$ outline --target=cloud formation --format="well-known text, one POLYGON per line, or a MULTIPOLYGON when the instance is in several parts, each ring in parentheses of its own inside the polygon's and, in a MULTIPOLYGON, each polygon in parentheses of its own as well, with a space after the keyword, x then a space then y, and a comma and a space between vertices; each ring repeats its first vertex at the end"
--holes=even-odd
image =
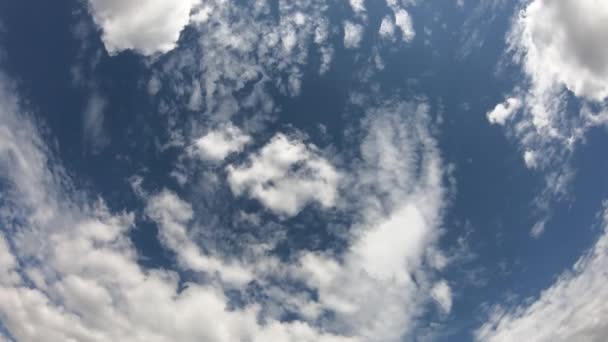
POLYGON ((490 123, 504 125, 509 118, 519 109, 521 105, 521 100, 512 97, 505 100, 505 102, 499 104, 491 111, 487 113, 487 117, 490 123))
POLYGON ((337 195, 337 189, 340 175, 332 165, 316 151, 316 146, 306 145, 283 134, 278 134, 256 154, 250 157, 246 165, 238 166, 229 165, 227 169, 229 185, 233 193, 237 195, 247 194, 258 200, 269 209, 280 214, 290 216, 296 215, 307 203, 316 202, 326 208, 334 205, 337 195))
POLYGON ((608 38, 608 7, 607 3, 592 0, 566 1, 534 0, 526 3, 512 22, 512 26, 507 35, 507 55, 523 72, 524 80, 513 89, 511 98, 488 113, 488 121, 504 126, 508 135, 519 143, 523 159, 527 167, 543 174, 546 188, 536 197, 535 204, 543 216, 533 230, 532 235, 537 237, 543 230, 544 224, 551 215, 549 203, 567 197, 569 183, 574 173, 570 160, 578 144, 586 139, 586 134, 591 128, 608 123, 606 100, 608 95, 608 50, 603 42, 608 38))
POLYGON ((191 147, 190 153, 204 160, 213 161, 220 161, 227 157, 229 154, 242 151, 245 145, 251 141, 251 137, 246 135, 237 127, 231 124, 224 124, 216 130, 211 131, 196 140, 191 147))
MULTIPOLYGON (((342 253, 303 250, 290 260, 282 261, 262 250, 246 260, 229 259, 219 251, 200 247, 192 233, 198 229, 193 207, 171 190, 164 190, 145 197, 144 215, 158 225, 158 237, 162 246, 176 254, 177 267, 148 268, 139 263, 141 256, 128 237, 136 222, 135 213, 110 210, 103 200, 75 187, 67 173, 53 155, 39 131, 19 105, 13 90, 2 83, 0 94, 0 175, 6 187, 0 214, 3 229, 0 234, 0 318, 11 335, 19 341, 60 340, 97 341, 303 341, 398 341, 415 329, 415 321, 431 298, 431 292, 441 294, 439 302, 449 303, 448 291, 430 290, 442 284, 426 264, 428 249, 436 243, 443 204, 443 193, 441 163, 435 141, 429 132, 428 107, 423 103, 390 102, 370 110, 362 123, 363 135, 359 160, 353 163, 348 202, 335 203, 338 209, 360 210, 347 237, 348 248, 342 253), (265 292, 263 297, 248 295, 246 290, 253 281, 265 292), (236 291, 246 297, 244 303, 235 305, 229 296, 236 291), (284 320, 282 315, 288 308, 297 312, 297 319, 284 320), (193 271, 202 277, 182 278, 184 272, 193 271), (313 290, 318 296, 306 295, 313 290)), ((231 169, 256 185, 260 179, 271 179, 278 192, 287 183, 300 192, 285 211, 292 214, 306 200, 318 201, 322 205, 334 205, 338 174, 315 147, 279 134, 250 159, 248 164, 231 169), (312 194, 303 184, 317 191, 312 194)))
POLYGON ((608 216, 604 213, 604 232, 592 248, 581 257, 571 269, 563 273, 556 281, 529 304, 523 304, 514 308, 495 307, 488 321, 475 332, 476 341, 493 342, 527 340, 540 342, 593 341, 604 341, 608 333, 608 324, 603 318, 608 315, 608 304, 604 298, 608 298, 608 276, 606 272, 608 265, 608 216))
POLYGON ((178 0, 174 1, 154 0, 89 0, 89 10, 94 20, 102 31, 102 39, 107 51, 111 55, 130 49, 134 50, 144 55, 152 55, 156 53, 164 53, 172 50, 175 46, 182 30, 190 22, 190 13, 199 2, 199 0, 178 0))

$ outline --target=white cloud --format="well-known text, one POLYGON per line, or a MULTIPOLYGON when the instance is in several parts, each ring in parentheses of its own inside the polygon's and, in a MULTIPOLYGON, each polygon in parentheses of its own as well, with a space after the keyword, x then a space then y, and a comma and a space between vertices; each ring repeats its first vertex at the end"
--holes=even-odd
POLYGON ((201 158, 204 160, 215 161, 219 161, 223 160, 232 153, 243 151, 244 146, 251 141, 251 137, 245 134, 237 127, 231 124, 225 124, 216 130, 209 132, 195 141, 190 150, 192 154, 201 158))
POLYGON ((534 0, 526 8, 524 13, 518 19, 513 34, 510 38, 512 44, 516 44, 521 53, 525 54, 523 65, 525 70, 534 82, 534 92, 541 93, 557 86, 564 86, 577 96, 600 102, 608 96, 608 47, 603 43, 608 40, 608 4, 597 0, 560 1, 534 0))
MULTIPOLYGON (((27 116, 19 113, 16 97, 0 83, 0 176, 6 186, 0 218, 3 233, 0 237, 0 258, 3 267, 0 273, 0 320, 16 340, 25 342, 46 340, 55 341, 205 341, 216 342, 243 341, 351 341, 356 339, 327 333, 303 321, 281 322, 271 317, 264 317, 264 323, 260 323, 260 305, 252 304, 229 310, 229 301, 215 274, 210 273, 206 282, 180 284, 178 274, 169 270, 144 268, 139 264, 137 251, 130 242, 129 233, 135 220, 132 213, 111 213, 101 200, 87 204, 87 197, 75 190, 65 172, 55 161, 27 116), (23 279, 14 274, 18 269, 23 279)), ((193 213, 188 205, 169 192, 163 192, 149 200, 148 214, 159 223, 162 242, 179 252, 186 264, 190 263, 187 250, 191 243, 183 229, 193 213)), ((219 276, 224 277, 224 267, 219 267, 219 276)))
POLYGON ((524 161, 527 167, 531 169, 533 169, 537 167, 538 166, 537 161, 537 155, 535 151, 531 150, 526 150, 524 153, 524 161))
MULTIPOLYGON (((384 104, 378 108, 369 110, 363 123, 366 134, 361 145, 361 163, 353 184, 349 187, 352 197, 348 206, 361 206, 359 211, 363 217, 360 223, 351 228, 351 241, 348 250, 338 259, 326 254, 309 252, 303 254, 301 260, 303 275, 311 287, 318 288, 320 303, 336 314, 336 321, 328 325, 354 331, 366 341, 402 341, 415 326, 415 321, 424 310, 424 305, 432 296, 430 274, 423 265, 427 256, 426 251, 436 243, 443 199, 441 163, 434 140, 428 133, 428 107, 424 104, 392 102, 384 104)), ((449 291, 445 287, 442 299, 447 309, 449 291)))
MULTIPOLYGON (((512 26, 507 36, 508 53, 514 63, 520 66, 525 76, 524 80, 514 88, 513 95, 521 102, 517 109, 518 115, 513 117, 510 105, 496 106, 498 111, 488 117, 490 121, 504 125, 508 135, 519 143, 525 163, 528 167, 544 174, 545 188, 535 200, 535 204, 544 215, 541 221, 547 221, 550 216, 550 202, 562 200, 568 196, 568 182, 573 178, 574 170, 571 164, 573 153, 580 142, 584 141, 590 128, 608 123, 606 100, 608 93, 608 49, 604 43, 608 38, 608 3, 593 0, 563 1, 531 0, 525 3, 512 22, 512 26)), ((485 6, 488 11, 493 6, 485 6)), ((538 229, 534 232, 543 232, 538 229)))
POLYGON ((518 111, 521 106, 521 101, 517 98, 512 97, 505 100, 505 102, 499 104, 491 111, 487 113, 487 117, 490 123, 504 125, 509 118, 518 111))
MULTIPOLYGON (((590 250, 578 260, 572 269, 564 273, 549 287, 530 303, 521 305, 512 309, 498 307, 494 309, 488 321, 479 328, 475 334, 477 340, 486 342, 515 341, 521 340, 541 342, 594 341, 604 341, 608 333, 608 324, 604 318, 608 315, 608 275, 605 271, 608 267, 608 232, 605 228, 600 238, 590 250)), ((607 216, 604 216, 604 226, 608 227, 607 216)))
POLYGON ((385 16, 381 22, 380 28, 379 29, 379 33, 382 38, 387 39, 393 40, 394 39, 395 31, 395 25, 392 18, 389 15, 385 16))
POLYGON ((289 216, 295 215, 308 203, 317 202, 324 207, 333 207, 337 196, 337 188, 340 176, 333 166, 317 152, 315 147, 290 138, 282 134, 278 134, 255 155, 249 158, 248 165, 238 166, 228 165, 228 179, 232 192, 237 195, 245 193, 258 200, 268 208, 277 213, 289 216))
POLYGON ((115 54, 123 50, 132 49, 146 55, 151 55, 157 53, 164 53, 173 49, 183 28, 189 23, 190 13, 200 0, 178 0, 174 1, 156 0, 89 0, 89 9, 97 25, 101 28, 103 42, 109 54, 115 54))
POLYGON ((552 163, 554 159, 564 157, 575 142, 584 138, 585 131, 590 127, 608 122, 600 115, 604 108, 596 112, 589 110, 588 103, 594 103, 603 107, 601 102, 608 97, 608 48, 602 43, 608 39, 608 4, 592 0, 584 0, 575 2, 535 0, 529 3, 515 20, 508 37, 508 45, 515 62, 520 64, 529 81, 522 90, 518 90, 523 116, 513 124, 513 133, 521 142, 525 149, 542 149, 544 158, 538 161, 538 166, 545 166, 552 163), (583 102, 582 110, 578 113, 568 106, 570 96, 566 89, 583 102), (564 145, 563 153, 556 153, 550 149, 556 144, 564 145))
POLYGON ((349 1, 351 8, 355 13, 360 14, 365 12, 366 11, 365 4, 365 0, 349 0, 349 1))
POLYGON ((194 243, 192 238, 188 233, 187 226, 193 218, 192 206, 182 200, 174 193, 164 189, 163 191, 149 198, 146 208, 146 214, 158 224, 159 230, 159 239, 163 245, 169 248, 176 253, 184 269, 199 271, 214 274, 218 273, 223 280, 240 285, 245 284, 253 279, 251 272, 244 267, 228 264, 217 258, 203 254, 198 246, 194 243))
POLYGON ((349 49, 358 48, 361 42, 363 34, 364 29, 362 25, 354 23, 350 21, 344 21, 344 36, 343 40, 344 42, 344 46, 349 49))
POLYGON ((411 42, 415 36, 415 32, 413 26, 412 20, 409 14, 406 10, 402 9, 395 10, 395 25, 401 30, 402 36, 403 41, 407 42, 411 42))
POLYGON ((452 305, 452 293, 451 289, 446 281, 443 280, 438 282, 432 287, 431 292, 432 297, 443 312, 447 314, 451 311, 452 305))
MULTIPOLYGON (((228 259, 221 251, 196 243, 202 228, 190 204, 171 191, 145 192, 141 180, 133 179, 134 186, 146 202, 145 215, 157 224, 160 243, 175 255, 179 271, 193 271, 202 277, 186 282, 170 264, 162 268, 147 268, 140 263, 141 254, 132 244, 129 237, 135 223, 135 214, 127 212, 112 212, 101 199, 94 201, 78 190, 47 148, 36 128, 20 111, 17 98, 0 85, 0 177, 9 190, 3 192, 0 220, 2 232, 9 231, 0 242, 0 305, 0 321, 18 341, 58 340, 97 341, 368 341, 400 341, 413 331, 427 304, 433 300, 433 286, 438 283, 429 259, 429 250, 436 250, 444 202, 442 162, 429 123, 428 106, 423 103, 386 102, 374 109, 364 108, 367 114, 361 124, 364 132, 357 160, 350 165, 351 174, 339 173, 317 148, 280 133, 242 164, 227 167, 229 185, 259 200, 271 209, 286 215, 294 214, 310 202, 356 214, 345 236, 347 245, 343 253, 299 251, 292 260, 283 262, 264 254, 264 245, 251 248, 263 251, 239 260, 228 259), (267 296, 249 296, 244 288, 249 279, 254 279, 267 296), (237 291, 245 297, 245 304, 235 306, 227 291, 237 291), (281 315, 287 308, 299 315, 297 319, 286 323, 281 315), (318 297, 291 286, 291 280, 317 293, 318 297), (338 197, 338 183, 348 182, 343 197, 338 197)), ((445 288, 441 297, 444 309, 447 302, 445 288)), ((222 226, 211 225, 207 230, 213 232, 222 226)))

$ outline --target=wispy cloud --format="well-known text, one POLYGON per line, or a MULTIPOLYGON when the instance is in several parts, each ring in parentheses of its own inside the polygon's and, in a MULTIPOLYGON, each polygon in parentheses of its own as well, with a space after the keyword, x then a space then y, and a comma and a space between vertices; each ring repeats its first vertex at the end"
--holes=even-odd
POLYGON ((515 341, 521 339, 541 342, 548 341, 603 341, 608 333, 608 324, 602 319, 608 312, 608 305, 604 299, 608 296, 608 289, 606 285, 608 278, 606 271, 608 263, 608 216, 604 212, 603 223, 604 231, 593 247, 582 256, 571 269, 566 271, 551 285, 529 303, 525 303, 513 308, 500 306, 494 307, 487 322, 476 331, 475 336, 478 341, 496 342, 501 341, 515 341))

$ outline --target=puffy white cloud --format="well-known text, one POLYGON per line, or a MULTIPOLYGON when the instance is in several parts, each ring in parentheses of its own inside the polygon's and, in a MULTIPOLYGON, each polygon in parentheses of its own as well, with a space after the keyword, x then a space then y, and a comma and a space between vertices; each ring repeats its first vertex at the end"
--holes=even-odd
MULTIPOLYGON (((608 333, 608 324, 604 318, 608 315, 608 289, 606 285, 608 278, 606 271, 608 267, 608 232, 605 228, 601 236, 594 246, 578 260, 572 269, 565 272, 549 287, 530 303, 524 304, 511 309, 495 307, 488 321, 476 331, 475 336, 478 341, 492 342, 525 340, 542 342, 579 341, 604 341, 608 333)), ((605 215, 604 220, 604 226, 608 226, 605 215)))
MULTIPOLYGON (((526 78, 513 89, 514 97, 521 101, 517 109, 518 115, 512 116, 513 102, 500 105, 487 117, 490 121, 504 125, 509 137, 518 142, 527 166, 545 175, 545 189, 537 197, 535 204, 545 217, 540 221, 547 221, 550 216, 550 202, 567 198, 567 188, 574 172, 570 162, 577 145, 586 138, 586 133, 590 128, 608 123, 605 101, 608 95, 608 49, 604 43, 608 37, 608 4, 596 0, 564 1, 533 0, 525 3, 512 22, 512 26, 507 36, 508 54, 516 64, 520 66, 526 78)), ((541 228, 533 232, 543 232, 541 228)))
POLYGON ((350 3, 351 8, 354 12, 358 14, 363 13, 366 11, 365 4, 365 0, 349 0, 349 5, 350 3))
POLYGON ((161 244, 175 254, 179 270, 204 273, 199 279, 186 282, 169 264, 163 268, 147 268, 139 262, 142 257, 129 238, 136 216, 128 212, 112 212, 101 199, 94 201, 74 187, 67 173, 48 150, 37 129, 19 109, 17 98, 0 83, 0 175, 5 186, 0 214, 1 231, 0 238, 0 321, 18 341, 60 340, 95 341, 330 341, 400 341, 415 328, 417 317, 425 312, 425 305, 432 300, 434 271, 427 267, 428 250, 435 250, 444 198, 441 163, 435 140, 430 133, 428 107, 423 103, 390 102, 369 111, 362 123, 364 135, 360 148, 360 159, 354 162, 343 201, 337 201, 337 184, 341 176, 315 147, 279 134, 243 165, 227 167, 230 180, 252 195, 261 179, 268 181, 259 198, 274 191, 290 204, 276 210, 291 213, 310 201, 357 213, 348 232, 346 250, 342 253, 300 251, 290 261, 282 262, 262 253, 249 256, 245 261, 231 260, 213 248, 202 248, 196 242, 197 222, 191 205, 169 190, 150 195, 139 189, 146 202, 145 215, 156 223, 161 244), (255 280, 266 296, 248 296, 245 287, 250 278, 255 280), (230 300, 228 291, 239 291, 247 299, 240 307, 230 300), (281 315, 287 307, 299 315, 296 320, 284 321, 281 315), (295 282, 319 294, 315 297, 288 285, 295 282))
POLYGON ((102 39, 109 54, 115 54, 123 50, 132 49, 146 55, 168 52, 174 48, 182 29, 190 22, 190 13, 201 0, 178 0, 174 1, 156 0, 89 0, 89 10, 95 22, 102 29, 102 39))
POLYGON ((364 28, 362 25, 348 21, 344 21, 344 36, 343 40, 344 42, 344 46, 351 49, 358 48, 361 42, 363 34, 364 28))
POLYGON ((394 39, 395 31, 395 25, 392 18, 389 16, 385 16, 381 22, 380 28, 379 29, 379 33, 382 38, 387 39, 393 40, 394 39))
MULTIPOLYGON (((171 270, 143 268, 138 261, 139 255, 127 236, 133 227, 134 215, 130 213, 113 213, 100 201, 90 203, 70 185, 70 180, 45 147, 35 126, 19 110, 15 96, 0 83, 0 176, 7 187, 0 212, 3 233, 0 237, 0 262, 3 267, 0 273, 0 321, 16 340, 25 342, 46 340, 59 341, 241 341, 347 341, 356 339, 328 334, 304 321, 282 322, 267 316, 262 324, 260 306, 253 304, 229 310, 229 301, 215 274, 210 273, 208 282, 179 284, 179 275, 171 270), (15 271, 20 271, 23 279, 15 275, 15 271)), ((192 214, 190 207, 173 194, 165 191, 151 198, 146 212, 159 224, 161 242, 178 252, 186 265, 194 264, 187 250, 192 246, 183 229, 192 214)), ((226 276, 223 265, 217 272, 221 278, 226 276)))
POLYGON ((403 41, 407 42, 411 42, 415 37, 415 33, 412 20, 408 12, 404 9, 399 9, 394 12, 395 18, 395 24, 401 31, 403 41))
POLYGON ((191 154, 199 157, 204 160, 215 161, 220 161, 226 158, 229 154, 242 151, 245 145, 251 141, 251 137, 245 134, 237 127, 231 124, 225 124, 215 130, 209 132, 195 141, 190 150, 191 154))
POLYGON ((521 101, 517 98, 512 97, 505 100, 505 102, 497 104, 495 108, 491 111, 487 113, 487 117, 490 123, 504 125, 507 120, 515 113, 518 111, 521 106, 521 101))
POLYGON ((340 176, 331 163, 318 154, 315 147, 290 138, 282 134, 278 134, 255 155, 249 158, 248 165, 238 166, 228 165, 228 179, 232 192, 237 195, 245 193, 258 200, 268 208, 280 214, 291 216, 296 214, 308 203, 317 202, 324 207, 333 207, 337 196, 337 188, 340 176))
POLYGON ((523 66, 534 83, 534 91, 538 93, 551 90, 551 88, 562 86, 573 92, 577 96, 600 102, 608 96, 608 47, 602 43, 608 40, 608 5, 604 2, 593 0, 571 1, 558 1, 536 0, 531 2, 517 20, 515 30, 510 38, 524 56, 523 66))
POLYGON ((531 169, 533 169, 537 167, 537 155, 535 151, 531 150, 526 150, 524 153, 524 161, 527 167, 531 169))

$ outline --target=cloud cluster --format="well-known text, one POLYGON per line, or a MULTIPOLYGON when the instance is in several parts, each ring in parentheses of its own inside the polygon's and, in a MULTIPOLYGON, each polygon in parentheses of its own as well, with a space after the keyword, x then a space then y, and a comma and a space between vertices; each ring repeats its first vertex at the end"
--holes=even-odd
POLYGON ((545 189, 536 200, 536 205, 544 217, 536 225, 532 235, 538 236, 549 216, 549 202, 562 199, 567 196, 569 182, 574 174, 569 162, 578 143, 584 141, 587 131, 593 127, 606 124, 608 120, 606 101, 608 94, 608 51, 603 42, 608 38, 608 4, 594 0, 564 1, 533 0, 527 3, 513 20, 512 26, 507 36, 508 54, 523 71, 524 79, 511 93, 505 103, 499 104, 487 115, 489 122, 503 125, 509 135, 519 143, 525 165, 545 174, 545 189))
POLYGON ((526 81, 507 102, 510 106, 498 105, 494 114, 488 116, 490 121, 503 124, 517 112, 521 112, 507 127, 518 138, 525 150, 542 150, 543 159, 536 160, 540 166, 550 166, 552 162, 566 156, 553 147, 557 144, 563 151, 573 147, 576 142, 583 139, 585 131, 590 127, 605 123, 605 101, 608 95, 608 50, 603 43, 608 37, 608 7, 605 3, 589 0, 574 2, 536 0, 529 2, 514 21, 507 38, 509 51, 512 55, 514 62, 520 65, 526 77, 526 81), (583 104, 578 110, 568 104, 572 102, 572 95, 583 104))
POLYGON ((414 331, 417 317, 424 311, 425 303, 433 296, 446 313, 451 310, 451 292, 446 282, 440 281, 436 284, 427 271, 429 251, 438 238, 444 192, 442 184, 441 161, 434 140, 428 130, 428 107, 424 103, 389 101, 374 109, 370 108, 364 121, 365 133, 360 149, 361 159, 351 189, 352 203, 360 205, 361 221, 351 229, 352 236, 349 248, 338 261, 330 255, 322 253, 305 253, 302 259, 302 266, 307 275, 307 283, 318 290, 320 302, 335 313, 338 325, 357 332, 365 340, 398 341, 414 331))
POLYGON ((487 117, 489 122, 493 124, 497 124, 504 125, 508 119, 510 119, 513 114, 518 111, 521 106, 521 101, 517 98, 507 98, 504 103, 497 104, 495 108, 491 111, 487 113, 487 117))
POLYGON ((225 124, 215 130, 209 132, 196 140, 189 150, 191 154, 204 160, 213 161, 220 161, 225 159, 229 154, 242 151, 245 145, 251 141, 251 137, 242 132, 239 128, 231 124, 225 124))
POLYGON ((227 166, 228 182, 233 193, 237 195, 246 194, 258 200, 271 210, 283 215, 292 216, 296 214, 308 203, 315 202, 326 208, 334 205, 337 195, 337 189, 340 176, 334 167, 324 158, 318 154, 315 147, 290 138, 283 134, 278 134, 255 155, 250 158, 246 165, 240 166, 227 166))
MULTIPOLYGON (((15 92, 2 81, 0 85, 0 174, 4 186, 0 218, 3 227, 0 234, 0 319, 12 337, 20 341, 58 340, 101 341, 241 341, 398 341, 415 328, 415 320, 424 310, 425 304, 434 297, 444 311, 449 311, 450 293, 444 281, 437 281, 426 262, 428 247, 435 244, 441 219, 443 196, 441 162, 434 139, 429 133, 427 108, 424 104, 391 102, 369 112, 364 122, 359 161, 353 164, 348 197, 355 207, 345 201, 335 206, 360 210, 347 237, 348 248, 342 253, 302 251, 291 260, 282 261, 264 252, 242 261, 199 246, 191 234, 197 223, 193 207, 170 190, 164 190, 145 197, 144 215, 158 225, 158 239, 163 247, 175 254, 178 268, 146 268, 139 261, 142 256, 130 241, 129 235, 136 222, 134 213, 110 211, 104 201, 74 186, 68 174, 46 146, 44 137, 20 107, 15 92), (250 296, 246 290, 253 281, 264 290, 265 297, 250 296), (234 290, 247 298, 242 304, 235 304, 230 297, 234 290), (193 271, 202 276, 192 280, 182 277, 182 271, 193 271), (297 313, 297 319, 283 320, 283 313, 288 309, 297 313)), ((265 182, 279 194, 287 184, 301 197, 284 200, 292 205, 284 211, 292 213, 305 201, 314 200, 323 205, 333 205, 337 198, 337 170, 312 146, 279 134, 250 159, 248 165, 231 167, 229 180, 247 188, 265 182)), ((262 189, 260 201, 269 193, 262 189)))
POLYGON ((121 51, 131 49, 146 55, 168 52, 174 48, 182 30, 189 23, 191 11, 199 4, 200 0, 178 0, 174 1, 154 0, 126 0, 89 0, 89 10, 95 22, 102 29, 102 39, 109 54, 115 54, 121 51))
MULTIPOLYGON (((172 270, 143 268, 138 261, 139 255, 130 242, 128 234, 134 223, 134 215, 130 213, 111 213, 102 200, 88 201, 89 196, 70 185, 70 180, 47 148, 38 130, 20 110, 13 92, 0 83, 0 103, 0 154, 1 176, 8 188, 4 193, 0 216, 3 228, 0 234, 0 253, 3 266, 0 281, 0 318, 12 337, 20 341, 110 341, 237 341, 241 340, 260 341, 345 341, 349 339, 326 333, 303 321, 281 322, 270 317, 259 322, 260 306, 253 304, 234 310, 229 308, 229 300, 219 281, 227 278, 229 267, 217 267, 220 277, 209 271, 209 281, 197 283, 180 283, 179 274, 172 270)), ((159 222, 161 243, 180 252, 180 260, 187 265, 203 265, 206 270, 213 271, 213 258, 207 255, 202 263, 183 229, 192 214, 189 206, 167 191, 150 198, 147 215, 159 222)))
POLYGON ((557 341, 604 341, 608 333, 608 324, 603 318, 608 315, 608 304, 604 298, 608 298, 607 275, 608 262, 608 216, 604 215, 604 232, 594 246, 578 260, 572 269, 564 273, 549 287, 530 303, 511 309, 495 307, 489 320, 477 330, 475 336, 478 341, 492 342, 526 340, 542 342, 557 341))

